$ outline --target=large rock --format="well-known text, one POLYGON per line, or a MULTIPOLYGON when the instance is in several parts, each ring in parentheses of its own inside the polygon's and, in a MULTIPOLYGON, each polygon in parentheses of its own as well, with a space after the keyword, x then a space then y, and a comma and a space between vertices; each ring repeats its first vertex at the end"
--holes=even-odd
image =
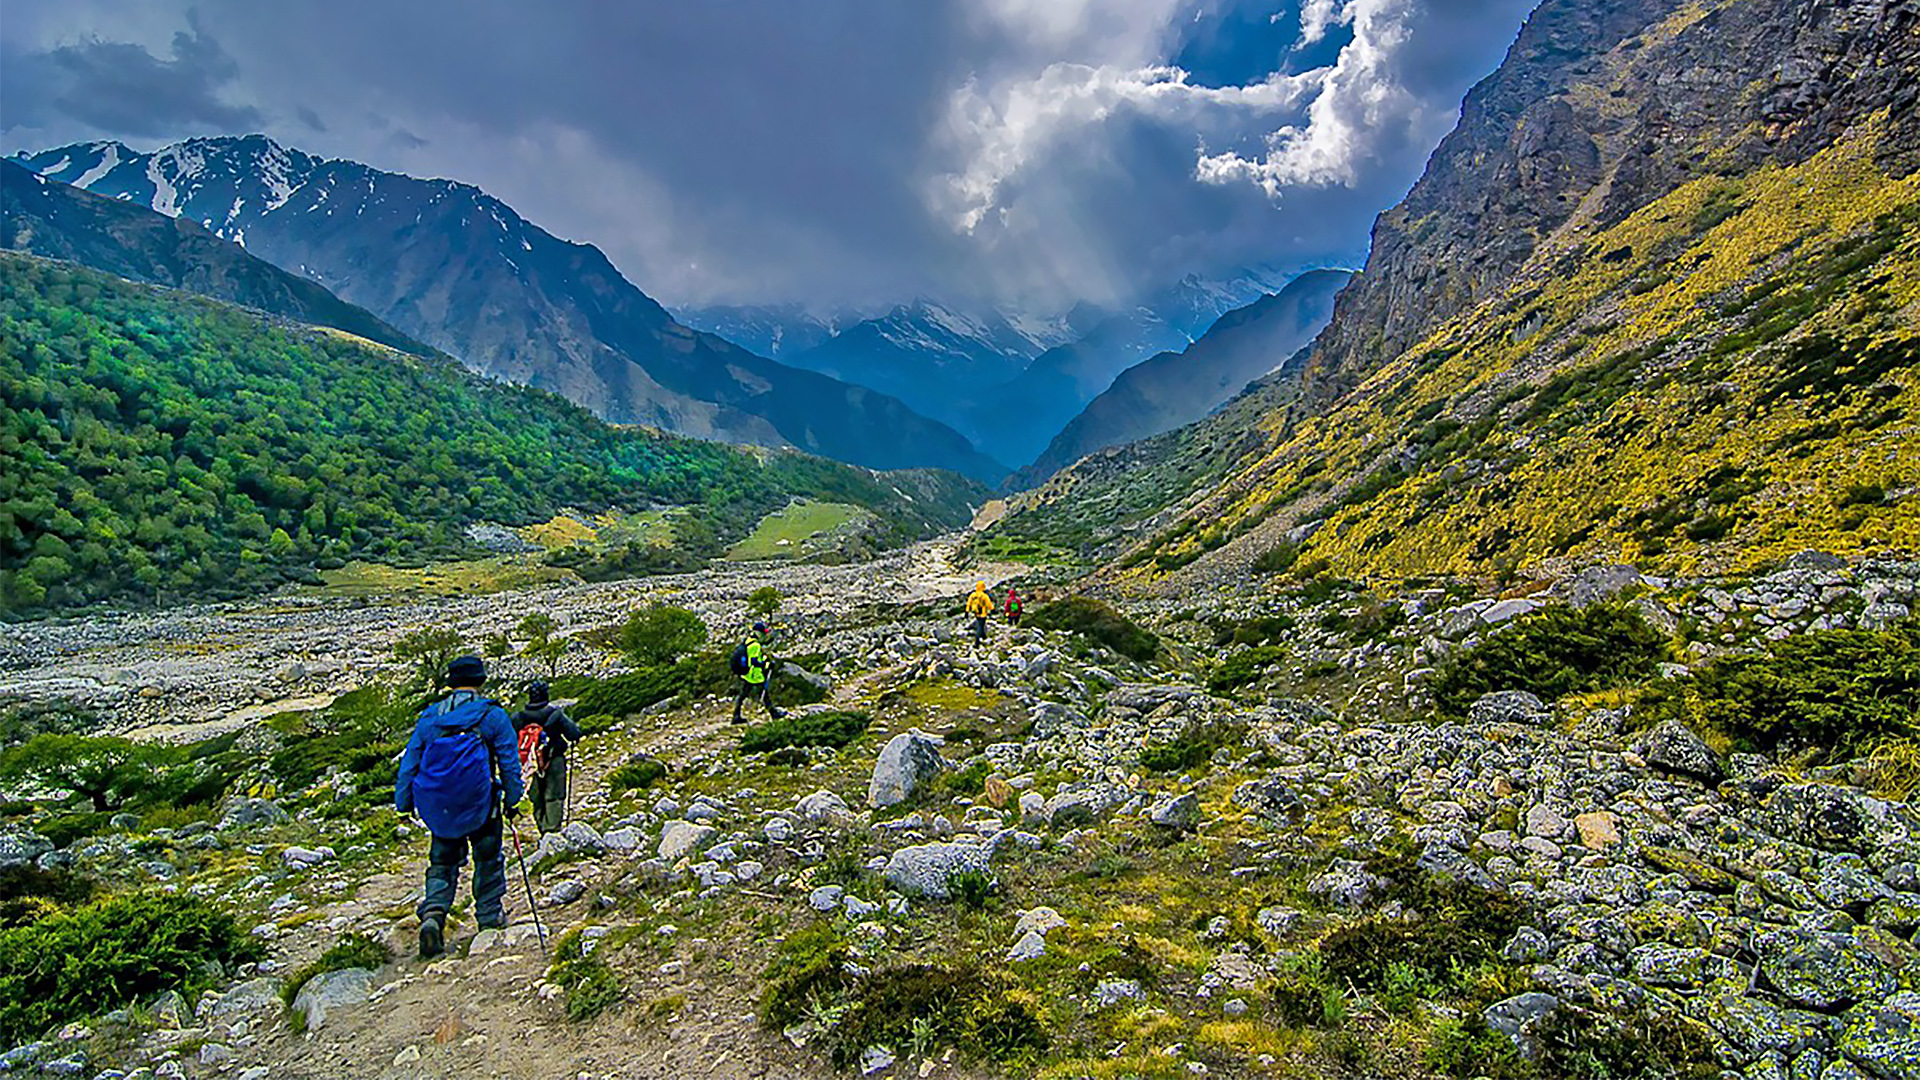
POLYGON ((1245 808, 1260 816, 1276 822, 1290 822, 1301 816, 1305 810, 1304 802, 1294 789, 1283 781, 1276 779, 1249 780, 1236 787, 1231 799, 1234 804, 1245 808))
POLYGON ((1881 1002, 1860 1004, 1847 1012, 1837 1048, 1849 1059, 1875 1077, 1894 1080, 1920 1076, 1920 993, 1907 991, 1894 994, 1881 1002))
POLYGON ((282 1006, 281 997, 283 983, 278 978, 260 977, 239 983, 212 1001, 211 1017, 223 1019, 277 1010, 282 1006))
POLYGON ((306 983, 295 998, 292 1009, 304 1017, 306 1029, 310 1031, 319 1029, 324 1026, 331 1010, 366 1002, 370 996, 373 971, 361 968, 351 968, 322 973, 306 983))
POLYGON ((657 850, 658 856, 670 864, 697 850, 717 835, 718 830, 711 826, 682 820, 667 822, 663 827, 657 850))
POLYGON ((1851 934, 1788 928, 1760 935, 1753 945, 1759 956, 1759 973, 1786 999, 1807 1008, 1829 1011, 1884 997, 1898 989, 1898 981, 1891 965, 1851 934))
POLYGON ((1665 772, 1687 776, 1715 785, 1727 776, 1719 758, 1687 725, 1675 720, 1668 720, 1654 727, 1642 738, 1639 754, 1652 766, 1665 772))
POLYGON ((1560 1003, 1553 995, 1537 992, 1528 992, 1494 1003, 1485 1010, 1483 1017, 1488 1027, 1509 1037, 1522 1054, 1530 1059, 1537 1057, 1540 1051, 1536 1032, 1542 1023, 1559 1009, 1560 1003))
POLYGON ((1469 706, 1468 720, 1476 724, 1514 724, 1543 725, 1552 722, 1552 713, 1537 695, 1521 690, 1494 691, 1483 695, 1469 706))
POLYGON ((1813 847, 1836 851, 1870 850, 1909 839, 1912 832, 1904 810, 1856 789, 1819 783, 1787 784, 1772 792, 1762 804, 1769 824, 1782 837, 1813 847))
POLYGON ((1748 1054, 1779 1053, 1791 1056, 1807 1049, 1824 1047, 1832 1040, 1832 1019, 1816 1013, 1778 1007, 1757 997, 1745 996, 1733 990, 1713 998, 1706 1013, 1707 1022, 1737 1048, 1748 1054))
POLYGON ((1331 907, 1356 909, 1365 905, 1387 887, 1385 880, 1373 874, 1359 861, 1335 858, 1327 870, 1310 881, 1307 886, 1308 892, 1331 907))
POLYGON ((0 869, 32 862, 43 854, 55 850, 54 844, 47 837, 22 829, 15 829, 0 832, 0 869))
POLYGON ((254 798, 236 798, 228 802, 218 825, 221 830, 243 827, 284 823, 290 820, 288 813, 270 800, 254 798))
POLYGON ((950 883, 956 875, 964 873, 990 874, 991 847, 982 844, 953 842, 910 846, 894 852, 885 869, 886 879, 892 887, 911 896, 945 899, 951 898, 950 883))
POLYGON ((840 796, 831 791, 819 790, 801 798, 796 805, 796 811, 803 820, 816 824, 844 825, 850 823, 854 817, 850 809, 840 796))
POLYGON ((1178 796, 1164 797, 1155 801, 1146 811, 1147 816, 1153 824, 1166 828, 1181 831, 1192 829, 1198 824, 1201 810, 1199 799, 1192 793, 1184 793, 1178 796))
POLYGON ((922 789, 924 784, 949 766, 940 753, 941 740, 916 730, 895 735, 883 748, 877 760, 869 788, 868 803, 876 809, 904 803, 922 789))
POLYGON ((1531 613, 1544 606, 1541 602, 1526 598, 1511 598, 1505 600, 1501 600, 1483 609, 1479 614, 1480 622, 1489 625, 1500 624, 1531 613))

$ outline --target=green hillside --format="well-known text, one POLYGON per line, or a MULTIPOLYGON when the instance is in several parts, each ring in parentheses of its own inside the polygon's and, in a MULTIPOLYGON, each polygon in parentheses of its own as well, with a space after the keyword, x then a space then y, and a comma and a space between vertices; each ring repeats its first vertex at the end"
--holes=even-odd
POLYGON ((0 610, 13 614, 106 601, 147 602, 240 595, 355 557, 417 559, 470 554, 465 527, 480 521, 520 524, 547 519, 564 506, 642 508, 661 503, 689 506, 698 526, 680 530, 695 557, 715 555, 794 494, 864 506, 881 516, 883 538, 897 542, 964 523, 978 488, 946 473, 879 474, 795 453, 753 451, 607 425, 555 395, 478 380, 447 360, 410 356, 343 334, 282 322, 194 295, 141 286, 80 267, 0 253, 0 610))

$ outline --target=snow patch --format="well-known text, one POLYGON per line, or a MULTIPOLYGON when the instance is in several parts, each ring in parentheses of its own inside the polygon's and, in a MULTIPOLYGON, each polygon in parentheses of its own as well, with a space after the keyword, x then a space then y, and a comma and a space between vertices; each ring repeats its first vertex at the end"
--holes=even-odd
POLYGON ((71 165, 71 156, 63 155, 58 161, 48 168, 43 171, 47 173, 58 173, 65 170, 71 165))
POLYGON ((154 194, 150 205, 155 211, 168 216, 177 216, 179 208, 177 200, 177 191, 162 170, 162 158, 156 157, 149 161, 146 172, 146 177, 154 186, 154 194))
MULTIPOLYGON (((120 163, 118 152, 120 146, 116 143, 106 143, 102 157, 94 166, 83 173, 73 181, 74 186, 86 189, 102 178, 120 163)), ((66 159, 61 159, 64 167, 66 159)), ((60 171, 57 166, 54 172, 60 171)))

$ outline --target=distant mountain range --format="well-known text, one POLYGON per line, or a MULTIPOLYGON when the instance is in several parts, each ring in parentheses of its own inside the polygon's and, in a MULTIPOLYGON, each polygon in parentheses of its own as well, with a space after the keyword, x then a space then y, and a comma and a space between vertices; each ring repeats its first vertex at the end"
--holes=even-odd
POLYGON ((997 480, 1006 468, 975 450, 961 434, 882 393, 778 363, 680 323, 617 272, 597 247, 557 239, 477 188, 445 180, 421 180, 342 160, 323 160, 257 136, 187 140, 144 154, 113 141, 76 144, 20 157, 21 163, 44 176, 197 223, 273 264, 308 278, 484 375, 557 392, 616 422, 644 423, 703 438, 791 446, 875 468, 938 466, 997 480))
POLYGON ((1057 435, 1020 478, 1023 483, 1037 482, 1084 456, 1104 448, 1143 439, 1201 419, 1253 381, 1277 369, 1311 343, 1331 319, 1335 296, 1354 275, 1344 271, 1318 270, 1302 274, 1280 291, 1221 317, 1199 339, 1180 351, 1163 352, 1124 371, 1057 435))
POLYGON ((392 327, 362 308, 343 302, 315 282, 283 270, 214 235, 195 222, 164 216, 139 205, 98 195, 44 177, 11 160, 0 160, 0 248, 77 263, 137 281, 182 289, 309 324, 337 329, 421 356, 435 351, 392 327))

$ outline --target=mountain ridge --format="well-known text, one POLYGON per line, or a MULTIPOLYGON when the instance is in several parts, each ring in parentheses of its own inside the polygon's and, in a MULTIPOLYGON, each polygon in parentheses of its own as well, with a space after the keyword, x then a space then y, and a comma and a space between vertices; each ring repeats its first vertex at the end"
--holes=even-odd
POLYGON ((27 167, 199 222, 270 262, 307 276, 486 375, 560 393, 610 420, 650 424, 697 437, 792 446, 873 467, 944 466, 993 480, 1005 472, 949 427, 919 416, 895 398, 782 365, 681 325, 659 304, 626 280, 595 246, 557 239, 476 187, 449 180, 422 180, 339 159, 323 160, 257 136, 183 140, 146 155, 116 143, 76 144, 18 157, 27 167))

